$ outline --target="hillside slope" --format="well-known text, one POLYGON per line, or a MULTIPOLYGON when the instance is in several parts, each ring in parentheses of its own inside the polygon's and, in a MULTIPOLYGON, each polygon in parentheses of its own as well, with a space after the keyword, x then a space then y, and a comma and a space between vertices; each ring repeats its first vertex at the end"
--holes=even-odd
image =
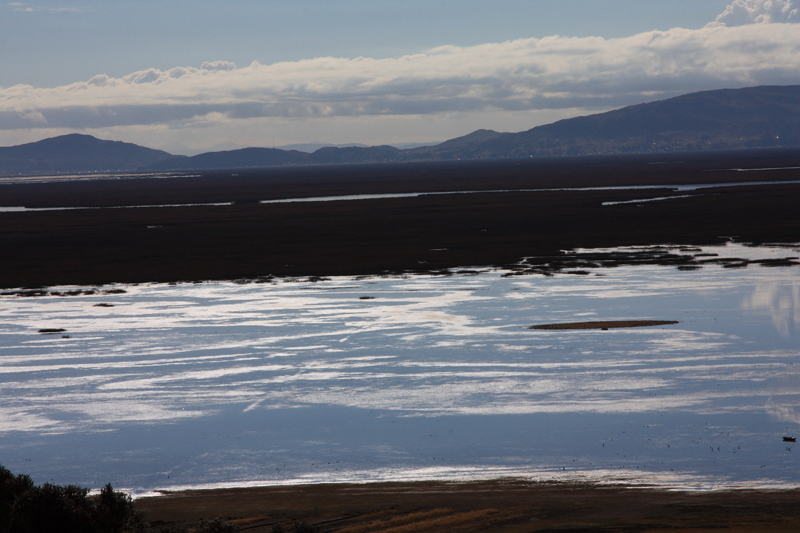
POLYGON ((81 172, 111 172, 131 170, 147 166, 174 156, 166 152, 152 149, 125 142, 101 140, 89 135, 70 134, 26 144, 8 147, 0 147, 0 175, 35 174, 81 172))
POLYGON ((474 147, 475 157, 521 157, 551 155, 576 155, 602 153, 632 153, 800 146, 800 86, 765 86, 741 89, 728 89, 693 93, 665 100, 630 106, 605 113, 568 119, 537 127, 524 132, 504 134, 474 147))

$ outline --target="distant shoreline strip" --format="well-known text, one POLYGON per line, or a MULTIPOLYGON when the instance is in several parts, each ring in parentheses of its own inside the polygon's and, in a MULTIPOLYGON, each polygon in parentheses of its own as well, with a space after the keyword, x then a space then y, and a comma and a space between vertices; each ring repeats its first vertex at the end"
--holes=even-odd
POLYGON ((620 320, 618 321, 600 321, 584 322, 564 323, 546 324, 530 326, 528 329, 542 330, 574 330, 597 329, 604 330, 614 328, 622 328, 645 327, 679 324, 679 321, 651 320, 620 320))

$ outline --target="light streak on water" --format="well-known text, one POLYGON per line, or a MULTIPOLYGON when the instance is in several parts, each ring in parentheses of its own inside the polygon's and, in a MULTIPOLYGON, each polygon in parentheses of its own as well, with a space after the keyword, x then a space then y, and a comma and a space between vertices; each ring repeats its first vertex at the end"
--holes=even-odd
MULTIPOLYGON (((503 272, 485 269, 477 275, 338 278, 316 282, 293 280, 246 284, 226 283, 121 286, 127 293, 40 297, 0 296, 0 464, 43 481, 98 487, 108 482, 140 493, 165 488, 327 482, 427 479, 468 479, 515 476, 532 479, 643 483, 690 488, 797 486, 800 479, 799 449, 782 439, 800 433, 800 271, 799 267, 726 269, 712 264, 694 272, 653 265, 599 269, 588 276, 573 275, 502 277, 503 272), (536 323, 637 319, 680 320, 678 325, 604 331, 546 331, 526 329, 536 323), (64 328, 64 334, 42 335, 42 328, 64 328)), ((729 257, 770 258, 798 255, 794 249, 731 245, 707 250, 729 257)))

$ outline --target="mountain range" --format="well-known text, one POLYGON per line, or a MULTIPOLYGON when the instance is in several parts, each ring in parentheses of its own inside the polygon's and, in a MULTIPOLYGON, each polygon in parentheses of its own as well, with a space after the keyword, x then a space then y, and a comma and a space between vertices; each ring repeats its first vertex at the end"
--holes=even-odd
POLYGON ((404 149, 388 146, 370 146, 322 147, 312 152, 271 148, 251 148, 205 153, 188 157, 121 142, 100 140, 88 135, 71 134, 22 145, 0 148, 0 175, 26 175, 93 172, 188 170, 260 167, 312 164, 346 164, 413 161, 518 158, 576 155, 664 152, 800 146, 800 85, 787 86, 766 86, 696 92, 664 100, 630 106, 608 112, 563 120, 517 133, 502 133, 489 130, 481 130, 435 145, 404 149))

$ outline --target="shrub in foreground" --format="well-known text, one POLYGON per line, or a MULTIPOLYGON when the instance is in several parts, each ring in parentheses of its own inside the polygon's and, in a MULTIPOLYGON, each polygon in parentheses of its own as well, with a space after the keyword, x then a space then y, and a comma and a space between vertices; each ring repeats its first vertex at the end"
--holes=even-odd
POLYGON ((20 474, 16 476, 0 464, 0 533, 28 533, 52 531, 67 533, 118 533, 137 530, 142 523, 140 514, 136 512, 130 496, 121 492, 114 491, 111 485, 107 484, 98 495, 89 496, 87 489, 73 485, 62 486, 47 483, 36 487, 29 476, 20 474))

